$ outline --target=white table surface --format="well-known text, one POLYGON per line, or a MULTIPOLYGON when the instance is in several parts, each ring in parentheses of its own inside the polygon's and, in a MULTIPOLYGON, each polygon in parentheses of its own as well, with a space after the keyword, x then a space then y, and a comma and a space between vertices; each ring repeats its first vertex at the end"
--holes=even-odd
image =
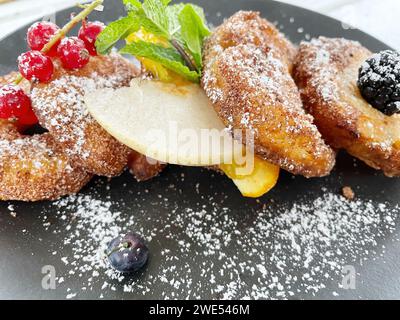
MULTIPOLYGON (((400 51, 400 0, 281 0, 281 1, 300 6, 319 12, 323 13, 343 21, 368 33, 383 41, 400 51)), ((56 11, 76 4, 78 0, 17 0, 4 4, 0 4, 0 39, 16 30, 30 21, 46 16, 56 11)))

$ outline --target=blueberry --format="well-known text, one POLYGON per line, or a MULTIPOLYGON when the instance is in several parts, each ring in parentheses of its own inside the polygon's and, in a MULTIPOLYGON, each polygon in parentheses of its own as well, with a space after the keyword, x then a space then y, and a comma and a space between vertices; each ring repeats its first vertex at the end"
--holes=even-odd
POLYGON ((111 241, 108 246, 108 259, 112 267, 118 271, 125 273, 129 273, 138 271, 146 264, 149 255, 149 251, 147 247, 143 238, 138 234, 132 232, 128 232, 124 237, 118 237, 111 241))

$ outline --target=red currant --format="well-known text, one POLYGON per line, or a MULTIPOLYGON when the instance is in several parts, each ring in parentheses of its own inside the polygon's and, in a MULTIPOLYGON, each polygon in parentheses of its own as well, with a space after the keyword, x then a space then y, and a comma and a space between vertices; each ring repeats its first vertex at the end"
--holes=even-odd
POLYGON ((20 124, 24 124, 29 125, 37 123, 38 121, 32 110, 31 101, 29 97, 25 93, 22 88, 16 85, 5 85, 0 88, 0 118, 5 119, 17 118, 20 124))
POLYGON ((85 43, 80 39, 76 37, 70 37, 63 39, 58 47, 58 55, 65 69, 80 69, 84 67, 89 61, 90 55, 88 51, 85 47, 85 43))
MULTIPOLYGON (((50 40, 59 30, 59 27, 52 22, 42 21, 43 22, 38 22, 32 25, 28 30, 27 36, 27 40, 29 47, 33 50, 40 51, 50 40)), ((57 47, 59 43, 58 41, 47 54, 47 55, 51 56, 55 56, 57 53, 57 47)))
POLYGON ((89 22, 83 21, 82 26, 79 31, 78 36, 80 39, 84 41, 87 50, 89 51, 90 55, 95 56, 97 55, 97 51, 95 45, 96 40, 98 35, 102 32, 105 27, 106 26, 102 23, 97 21, 93 22, 89 22))
POLYGON ((30 51, 20 55, 18 58, 18 64, 19 70, 22 76, 28 80, 43 82, 48 82, 51 78, 54 71, 54 67, 51 58, 38 51, 30 51))
POLYGON ((18 118, 18 122, 17 124, 21 126, 30 126, 38 123, 38 120, 35 114, 31 108, 30 110, 29 110, 18 118))

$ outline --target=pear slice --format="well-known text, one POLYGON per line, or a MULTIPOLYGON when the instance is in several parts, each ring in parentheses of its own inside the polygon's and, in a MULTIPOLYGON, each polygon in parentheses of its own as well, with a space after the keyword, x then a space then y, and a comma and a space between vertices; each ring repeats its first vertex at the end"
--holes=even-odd
POLYGON ((209 100, 199 85, 193 84, 180 85, 149 80, 134 79, 129 87, 115 89, 101 89, 90 93, 85 96, 85 103, 89 111, 102 127, 118 140, 133 149, 151 158, 167 163, 188 166, 211 166, 223 163, 231 163, 235 157, 241 157, 243 146, 233 139, 215 112, 209 100))

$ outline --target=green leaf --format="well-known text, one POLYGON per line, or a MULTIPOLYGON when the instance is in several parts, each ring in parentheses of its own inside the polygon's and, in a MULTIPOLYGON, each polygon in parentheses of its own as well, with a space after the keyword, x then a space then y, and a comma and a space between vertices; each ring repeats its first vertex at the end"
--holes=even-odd
POLYGON ((180 34, 180 30, 179 15, 185 5, 182 3, 178 3, 180 4, 175 4, 167 7, 166 9, 166 13, 168 17, 169 21, 169 32, 171 36, 176 38, 175 35, 180 34))
POLYGON ((128 10, 137 10, 142 9, 142 3, 138 0, 123 0, 124 5, 125 5, 128 10))
POLYGON ((143 11, 138 11, 134 13, 136 18, 140 23, 141 27, 142 27, 148 32, 160 37, 165 38, 167 39, 168 37, 163 30, 162 30, 151 20, 147 17, 143 11))
POLYGON ((104 54, 108 52, 119 40, 124 38, 130 34, 130 33, 135 32, 139 30, 140 26, 139 20, 137 20, 134 16, 130 15, 110 23, 98 36, 95 44, 97 50, 100 54, 104 54))
POLYGON ((206 25, 204 20, 201 15, 202 9, 200 13, 199 10, 200 8, 196 9, 192 4, 186 4, 179 14, 179 20, 181 28, 181 36, 185 44, 185 47, 189 50, 193 57, 197 66, 200 68, 202 67, 202 49, 203 41, 206 36, 210 34, 210 32, 206 25))
POLYGON ((171 70, 193 82, 199 82, 200 77, 199 73, 195 71, 191 71, 185 64, 182 58, 178 52, 173 48, 168 48, 155 44, 142 41, 138 41, 121 48, 120 52, 124 54, 131 54, 138 57, 143 57, 160 63, 168 69, 171 70))
POLYGON ((163 0, 144 0, 142 7, 145 14, 148 19, 151 20, 153 24, 157 26, 159 30, 163 33, 165 37, 169 38, 169 20, 166 11, 166 5, 163 0))
POLYGON ((205 29, 209 30, 206 24, 206 19, 205 14, 203 8, 197 5, 189 3, 189 5, 191 5, 203 22, 205 29))

